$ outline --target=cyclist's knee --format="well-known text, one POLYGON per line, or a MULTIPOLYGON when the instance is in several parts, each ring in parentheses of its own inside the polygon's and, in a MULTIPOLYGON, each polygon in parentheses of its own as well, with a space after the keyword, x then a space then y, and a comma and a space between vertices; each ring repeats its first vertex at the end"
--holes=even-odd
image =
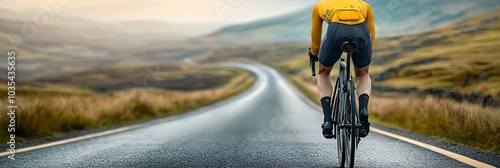
POLYGON ((356 77, 361 77, 365 76, 369 74, 369 65, 367 65, 367 66, 359 68, 357 67, 355 67, 355 71, 356 77))
POLYGON ((319 64, 319 70, 318 74, 324 74, 328 75, 330 74, 333 67, 334 66, 330 67, 324 66, 321 64, 319 64))

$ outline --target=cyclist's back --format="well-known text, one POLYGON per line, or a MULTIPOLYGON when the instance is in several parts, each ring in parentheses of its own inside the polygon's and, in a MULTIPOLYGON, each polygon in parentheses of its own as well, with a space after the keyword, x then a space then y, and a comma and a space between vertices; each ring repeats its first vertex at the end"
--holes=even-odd
MULTIPOLYGON (((347 29, 358 29, 353 33, 358 36, 365 37, 361 33, 365 33, 365 35, 368 30, 368 35, 371 47, 374 48, 375 31, 374 20, 371 8, 368 3, 361 0, 322 0, 313 8, 312 17, 312 21, 311 36, 312 38, 311 51, 314 56, 319 54, 322 30, 322 22, 324 21, 329 24, 329 30, 335 28, 339 25, 348 25, 355 26, 347 29)), ((330 35, 336 34, 339 36, 348 36, 343 32, 336 33, 335 30, 331 30, 331 32, 327 33, 326 39, 330 35)))
POLYGON ((360 133, 361 138, 367 135, 369 131, 369 127, 367 107, 370 91, 371 93, 371 80, 368 75, 369 64, 371 63, 375 39, 375 29, 373 12, 369 4, 361 0, 322 0, 316 4, 312 11, 312 18, 311 37, 312 41, 310 51, 311 59, 319 60, 320 66, 318 77, 318 87, 324 112, 323 135, 327 138, 333 137, 332 129, 333 130, 330 104, 331 100, 332 88, 329 77, 333 66, 341 56, 342 52, 340 46, 347 41, 355 41, 359 47, 357 52, 352 53, 352 58, 358 80, 358 88, 360 116, 362 126, 360 133), (325 38, 321 39, 323 21, 329 24, 325 38))

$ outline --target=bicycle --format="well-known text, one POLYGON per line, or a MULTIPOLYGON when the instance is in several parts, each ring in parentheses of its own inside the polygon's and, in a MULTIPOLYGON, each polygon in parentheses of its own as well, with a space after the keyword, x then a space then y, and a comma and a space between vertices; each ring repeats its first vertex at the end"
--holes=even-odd
MULTIPOLYGON (((358 135, 359 128, 361 127, 358 111, 356 106, 355 89, 354 83, 352 79, 350 66, 351 62, 352 53, 358 51, 358 44, 354 41, 346 41, 341 46, 341 50, 347 54, 346 60, 340 57, 339 66, 339 74, 336 81, 332 98, 334 98, 331 105, 333 111, 332 115, 334 116, 333 121, 335 133, 334 137, 337 141, 338 160, 341 167, 354 167, 355 150, 357 150, 360 139, 358 135)), ((314 61, 310 61, 310 66, 312 70, 312 76, 316 76, 315 69, 315 65, 314 61)))

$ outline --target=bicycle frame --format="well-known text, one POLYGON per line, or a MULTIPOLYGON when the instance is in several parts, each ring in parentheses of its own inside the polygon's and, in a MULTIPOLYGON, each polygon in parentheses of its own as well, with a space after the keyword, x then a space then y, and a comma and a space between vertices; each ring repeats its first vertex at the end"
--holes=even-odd
MULTIPOLYGON (((340 58, 339 65, 339 72, 332 97, 332 100, 330 106, 332 110, 334 129, 335 131, 334 138, 337 139, 338 159, 341 168, 347 164, 348 167, 354 167, 354 162, 355 152, 358 148, 359 140, 358 131, 360 127, 360 123, 358 111, 356 105, 356 96, 354 83, 351 74, 351 63, 352 51, 357 50, 357 43, 353 41, 354 42, 345 42, 344 44, 348 44, 345 49, 343 44, 342 46, 344 52, 345 50, 347 54, 347 59, 340 58)), ((310 62, 310 66, 312 70, 312 75, 315 76, 315 63, 311 58, 310 62)))
POLYGON ((355 94, 354 90, 355 90, 354 84, 352 79, 350 66, 351 62, 352 53, 347 52, 347 57, 345 61, 342 57, 339 62, 339 73, 332 98, 335 98, 331 105, 333 113, 334 119, 335 137, 337 140, 338 152, 338 156, 340 167, 344 167, 347 164, 348 167, 354 167, 354 156, 355 152, 358 148, 359 139, 357 132, 360 126, 359 123, 360 123, 356 106, 355 94))
MULTIPOLYGON (((340 58, 339 65, 339 75, 337 79, 336 85, 332 97, 333 98, 337 99, 337 94, 341 94, 338 97, 340 99, 338 103, 339 103, 338 106, 347 104, 346 103, 347 95, 348 91, 352 88, 348 87, 348 82, 352 79, 350 70, 351 71, 350 67, 351 57, 351 53, 347 53, 347 59, 345 60, 342 58, 340 58), (339 83, 341 85, 338 87, 339 83)), ((335 125, 339 124, 338 121, 338 112, 332 111, 335 113, 331 113, 334 115, 334 121, 333 121, 335 125)), ((331 104, 332 110, 339 107, 334 107, 334 105, 335 104, 331 104)), ((336 102, 332 101, 332 103, 336 102)))

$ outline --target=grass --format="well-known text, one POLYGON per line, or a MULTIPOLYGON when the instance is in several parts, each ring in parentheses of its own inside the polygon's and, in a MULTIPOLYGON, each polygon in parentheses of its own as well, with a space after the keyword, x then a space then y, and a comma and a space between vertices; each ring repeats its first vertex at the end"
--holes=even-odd
POLYGON ((279 72, 283 74, 289 79, 290 79, 293 84, 303 93, 310 99, 319 104, 319 94, 317 94, 317 90, 316 83, 310 83, 311 81, 311 79, 308 80, 300 77, 295 74, 292 74, 288 72, 285 66, 275 66, 275 67, 279 72))
MULTIPOLYGON (((414 34, 382 38, 377 39, 377 48, 374 52, 373 62, 370 68, 370 74, 379 74, 391 68, 400 67, 395 73, 391 73, 389 78, 375 81, 376 84, 402 88, 416 87, 422 89, 439 87, 444 88, 451 88, 468 94, 479 91, 485 94, 500 98, 500 61, 498 57, 500 42, 496 39, 500 38, 500 10, 495 10, 482 14, 473 15, 453 24, 431 31, 414 34), (423 60, 432 60, 432 61, 416 64, 423 60), (485 76, 482 80, 480 76, 485 76)), ((211 54, 198 58, 198 61, 204 62, 234 60, 251 60, 275 66, 286 67, 287 71, 302 78, 309 78, 310 74, 307 63, 307 47, 310 43, 302 42, 291 42, 289 43, 278 43, 217 50, 211 54)))
MULTIPOLYGON (((1 58, 5 59, 7 51, 15 48, 11 45, 11 39, 17 46, 18 59, 23 61, 18 64, 24 68, 19 68, 15 73, 25 78, 36 78, 51 75, 57 75, 68 72, 76 72, 83 71, 103 66, 118 65, 126 65, 142 63, 144 64, 176 60, 179 61, 176 57, 183 56, 197 55, 198 53, 192 51, 207 47, 184 42, 178 42, 182 39, 176 39, 177 35, 173 35, 166 32, 173 30, 168 28, 157 31, 151 31, 135 34, 144 30, 141 28, 134 28, 122 25, 122 27, 116 24, 97 23, 78 19, 69 19, 64 17, 58 18, 52 18, 51 22, 46 25, 40 26, 35 26, 38 33, 33 33, 33 36, 28 39, 24 37, 23 28, 24 23, 20 17, 24 14, 17 13, 18 17, 13 17, 8 19, 0 18, 0 48, 1 58), (137 33, 130 32, 131 30, 137 33)), ((6 69, 7 64, 0 64, 0 69, 6 69)), ((4 77, 3 72, 0 77, 4 77)))
POLYGON ((490 108, 484 108, 480 105, 464 103, 458 103, 451 100, 434 98, 429 96, 425 97, 382 97, 378 96, 371 99, 370 107, 371 117, 378 123, 408 131, 457 143, 488 151, 496 154, 500 154, 500 125, 500 114, 498 109, 490 108))
POLYGON ((185 65, 181 64, 155 64, 157 65, 139 66, 129 66, 107 67, 103 67, 83 72, 67 74, 49 77, 39 78, 34 83, 39 84, 45 82, 51 85, 55 84, 64 85, 76 86, 99 92, 107 92, 124 89, 138 87, 153 87, 171 90, 181 90, 185 91, 194 90, 209 89, 219 87, 225 84, 232 78, 233 72, 226 69, 207 66, 189 64, 185 65), (191 67, 196 65, 196 68, 191 67))
MULTIPOLYGON (((234 76, 225 84, 216 88, 186 91, 174 91, 155 88, 135 88, 105 93, 91 92, 91 91, 71 93, 72 92, 61 92, 45 90, 30 90, 19 88, 17 103, 19 107, 17 111, 16 120, 16 138, 21 142, 30 141, 80 130, 93 129, 142 120, 171 115, 209 104, 234 95, 250 87, 255 79, 250 73, 239 70, 230 70, 234 76)), ((0 115, 0 125, 8 125, 9 119, 7 115, 0 115)), ((8 134, 7 129, 1 129, 0 136, 4 141, 8 134)), ((5 107, 6 98, 2 98, 0 105, 5 107)), ((7 109, 3 107, 0 111, 3 114, 7 113, 7 109)), ((0 92, 5 92, 5 89, 1 89, 0 92)))
MULTIPOLYGON (((461 103, 446 99, 441 99, 429 96, 422 97, 422 96, 412 97, 400 95, 384 95, 375 93, 371 96, 369 108, 372 122, 403 130, 460 144, 487 151, 496 154, 500 154, 500 145, 496 142, 500 142, 500 110, 493 108, 484 108, 481 104, 461 103)), ((312 100, 318 103, 319 98, 317 94, 317 89, 315 85, 304 81, 296 77, 290 77, 294 84, 312 100)))
MULTIPOLYGON (((498 38, 500 38, 500 9, 468 17, 454 24, 434 30, 417 34, 391 37, 377 39, 377 49, 374 54, 373 64, 370 68, 371 74, 379 74, 391 68, 400 67, 387 78, 382 80, 373 80, 374 84, 399 88, 416 87, 421 89, 432 88, 447 88, 465 93, 480 92, 491 95, 496 98, 500 98, 500 62, 498 58, 500 51, 498 38)), ((388 126, 480 149, 494 153, 500 154, 500 123, 500 109, 485 108, 478 104, 451 101, 452 100, 418 96, 411 97, 396 93, 383 95, 374 91, 370 104, 370 111, 372 115, 372 121, 388 126)), ((258 61, 272 66, 285 75, 308 97, 317 102, 318 98, 316 83, 316 79, 311 77, 311 73, 308 65, 308 58, 306 54, 308 43, 281 43, 258 46, 249 46, 241 48, 221 50, 200 58, 201 62, 233 59, 258 61)), ((334 67, 333 76, 337 73, 338 68, 334 67)))
POLYGON ((422 89, 436 87, 454 88, 464 93, 470 93, 479 91, 485 94, 490 94, 496 97, 500 97, 500 61, 498 58, 500 51, 498 38, 500 38, 500 10, 496 10, 483 14, 475 15, 464 19, 452 25, 427 32, 404 36, 381 39, 377 42, 381 47, 376 55, 375 60, 384 61, 373 65, 372 73, 379 73, 390 67, 397 67, 401 66, 397 73, 392 73, 390 78, 379 81, 381 84, 400 88, 411 87, 417 87, 422 89), (436 60, 422 64, 410 64, 413 62, 426 59, 434 59, 436 60), (398 45, 403 47, 394 47, 398 45))

